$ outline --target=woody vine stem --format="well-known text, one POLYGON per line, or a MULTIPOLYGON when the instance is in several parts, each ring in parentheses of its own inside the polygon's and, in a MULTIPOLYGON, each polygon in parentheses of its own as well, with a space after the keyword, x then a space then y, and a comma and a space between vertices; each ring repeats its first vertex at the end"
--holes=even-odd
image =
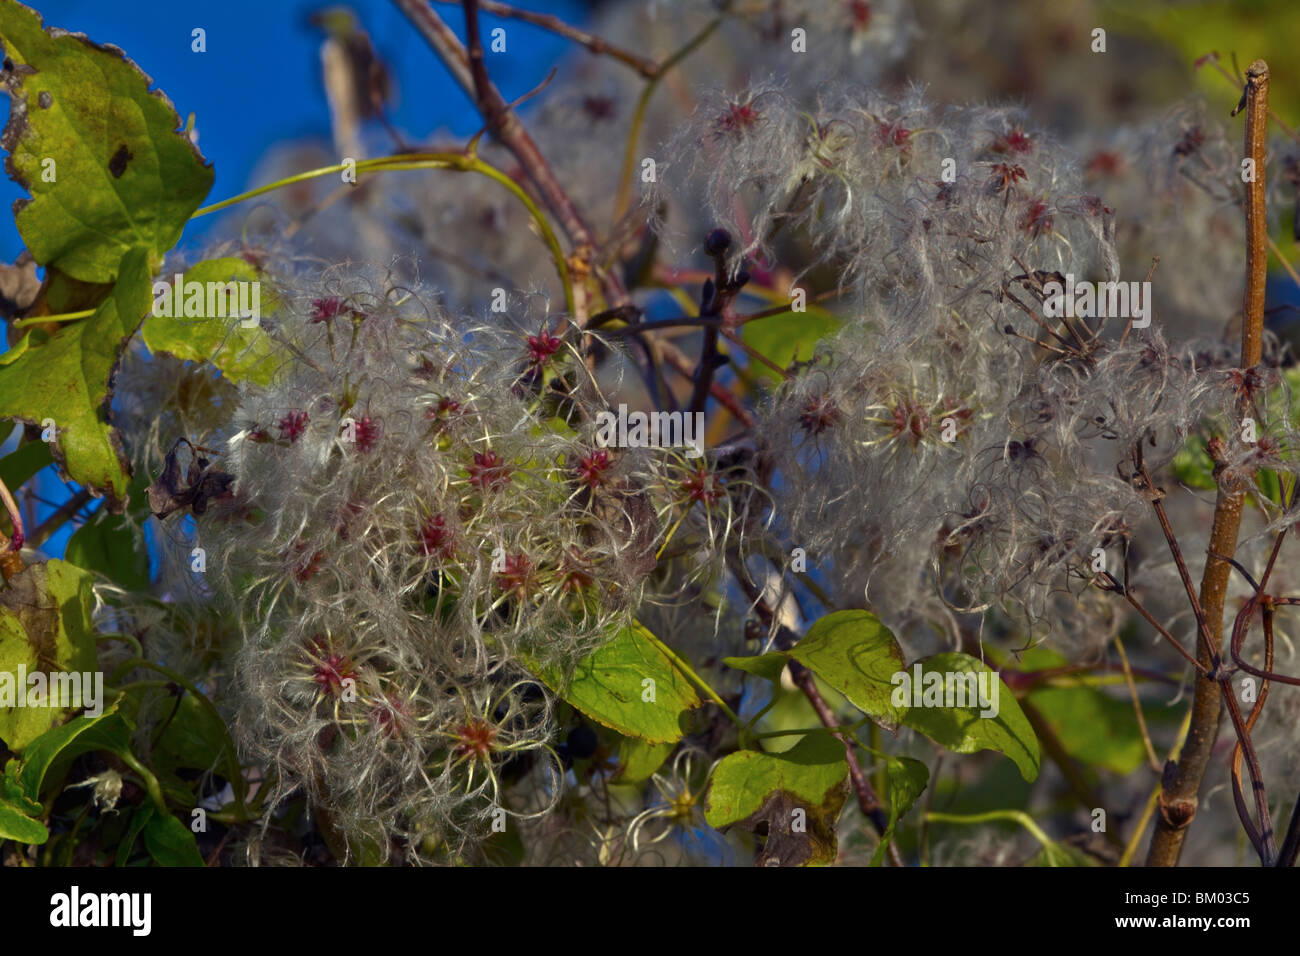
MULTIPOLYGON (((1219 485, 1207 559, 1201 583, 1198 618, 1203 624, 1198 633, 1198 660, 1205 669, 1196 678, 1190 729, 1178 763, 1167 767, 1159 801, 1159 811, 1147 861, 1150 866, 1176 866, 1188 828, 1197 811, 1197 795, 1217 739, 1221 713, 1220 682, 1209 674, 1218 665, 1227 585, 1232 566, 1227 559, 1235 554, 1241 522, 1244 492, 1219 485)), ((1265 212, 1265 150, 1268 115, 1268 66, 1263 60, 1256 60, 1249 66, 1243 100, 1245 112, 1245 156, 1253 163, 1254 177, 1246 184, 1245 209, 1246 235, 1246 279, 1243 305, 1241 369, 1251 369, 1261 362, 1267 247, 1265 212)))

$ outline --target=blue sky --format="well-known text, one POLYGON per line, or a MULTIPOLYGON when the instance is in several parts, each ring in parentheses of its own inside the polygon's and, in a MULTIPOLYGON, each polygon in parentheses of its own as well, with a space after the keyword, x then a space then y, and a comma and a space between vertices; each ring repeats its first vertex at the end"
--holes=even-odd
MULTIPOLYGON (((94 41, 117 44, 171 99, 182 119, 194 112, 201 150, 215 168, 215 182, 208 201, 226 198, 254 185, 248 178, 261 154, 276 141, 311 136, 329 139, 329 120, 319 74, 319 51, 323 35, 308 23, 308 14, 331 4, 309 0, 228 0, 218 3, 187 0, 54 0, 32 4, 43 15, 46 25, 82 32, 94 41), (206 53, 191 52, 191 31, 198 26, 206 30, 206 53)), ((388 0, 359 0, 352 4, 396 78, 400 99, 392 115, 397 126, 418 139, 441 127, 469 135, 480 125, 467 99, 398 9, 388 0)), ((524 23, 484 18, 485 27, 501 24, 508 30, 505 54, 490 54, 489 68, 508 100, 533 88, 572 44, 524 23)), ((587 5, 579 0, 535 0, 524 5, 580 23, 587 5)), ((24 248, 9 214, 0 223, 0 255, 10 262, 24 248)), ((459 33, 464 22, 457 5, 436 4, 437 9, 459 33)), ((25 194, 6 178, 0 189, 4 209, 25 194)), ((200 219, 186 233, 186 241, 198 238, 211 220, 200 219)))

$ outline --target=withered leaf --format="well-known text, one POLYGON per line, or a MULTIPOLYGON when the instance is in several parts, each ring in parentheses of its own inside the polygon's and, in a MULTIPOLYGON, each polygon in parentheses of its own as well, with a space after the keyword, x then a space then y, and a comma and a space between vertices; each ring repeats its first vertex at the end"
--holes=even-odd
POLYGON ((158 478, 148 486, 147 495, 151 511, 160 519, 189 507, 196 516, 206 512, 209 501, 230 495, 235 476, 211 468, 209 460, 200 456, 194 445, 183 437, 177 439, 165 457, 164 469, 158 478), (183 446, 189 449, 190 457, 183 482, 181 477, 182 467, 179 455, 183 446))
POLYGON ((836 859, 838 848, 835 826, 847 795, 847 787, 842 783, 832 788, 819 806, 814 806, 789 790, 775 790, 768 795, 758 810, 734 826, 765 837, 763 848, 756 861, 756 865, 786 867, 830 864, 836 859))

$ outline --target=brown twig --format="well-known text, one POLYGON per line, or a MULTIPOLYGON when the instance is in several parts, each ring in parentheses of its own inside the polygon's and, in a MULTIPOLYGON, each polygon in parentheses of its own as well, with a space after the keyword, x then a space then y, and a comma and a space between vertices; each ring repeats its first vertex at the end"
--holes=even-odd
MULTIPOLYGON (((471 47, 477 48, 477 56, 463 44, 425 0, 393 0, 440 57, 459 84, 473 99, 496 139, 512 153, 574 246, 574 261, 571 265, 577 278, 595 272, 610 307, 625 305, 631 300, 615 270, 593 269, 597 246, 593 233, 536 144, 488 76, 482 61, 482 49, 478 39, 477 0, 465 0, 465 10, 471 47)), ((586 315, 573 317, 580 327, 585 323, 586 315)))
MULTIPOLYGON (((598 55, 606 55, 630 67, 647 79, 654 79, 661 71, 659 64, 654 61, 615 45, 600 37, 577 28, 555 16, 516 8, 493 0, 478 0, 479 5, 485 12, 500 17, 520 20, 572 40, 598 55)), ((462 0, 434 0, 440 3, 460 3, 462 0)))
POLYGON ((88 489, 82 489, 71 497, 33 530, 27 541, 30 546, 37 547, 41 544, 60 528, 94 497, 88 489))
MULTIPOLYGON (((1142 617, 1202 675, 1208 675, 1211 669, 1194 657, 1154 616, 1137 598, 1130 589, 1121 585, 1109 572, 1104 572, 1104 576, 1110 581, 1110 585, 1102 589, 1120 594, 1142 617)), ((1175 558, 1181 563, 1181 555, 1175 558)))
MULTIPOLYGON (((1277 854, 1262 778, 1249 736, 1264 706, 1270 687, 1269 681, 1265 678, 1244 727, 1239 726, 1240 714, 1234 714, 1234 723, 1238 731, 1238 740, 1234 748, 1230 765, 1234 799, 1240 819, 1265 865, 1270 865, 1277 854), (1254 826, 1244 804, 1240 773, 1243 751, 1247 755, 1260 826, 1253 834, 1254 826)), ((1272 621, 1274 610, 1265 605, 1261 610, 1265 637, 1265 670, 1272 670, 1274 656, 1274 645, 1272 621)), ((1231 708, 1235 706, 1230 683, 1224 682, 1225 701, 1231 708)), ((1248 603, 1244 616, 1248 619, 1253 613, 1254 601, 1248 603)))
POLYGON ((690 413, 703 413, 714 374, 727 360, 718 349, 719 333, 730 317, 731 302, 748 281, 749 275, 742 270, 733 276, 728 273, 726 254, 731 244, 730 236, 724 230, 714 230, 705 241, 705 250, 715 261, 715 275, 703 284, 699 313, 701 317, 719 319, 721 324, 704 326, 700 357, 695 371, 693 392, 689 407, 690 413))
MULTIPOLYGON (((1219 659, 1217 644, 1209 627, 1202 601, 1193 586, 1188 568, 1162 502, 1163 492, 1158 491, 1142 459, 1142 453, 1140 444, 1133 450, 1140 474, 1152 497, 1152 505, 1171 554, 1174 559, 1189 602, 1197 622, 1200 644, 1209 648, 1209 663, 1197 665, 1203 674, 1207 674, 1218 667, 1219 659)), ((1238 505, 1238 519, 1241 509, 1238 505)), ((1235 531, 1233 541, 1235 551, 1235 531)), ((1210 550, 1215 549, 1211 542, 1210 550)))
POLYGON ((1148 758, 1149 766, 1158 776, 1161 772, 1162 767, 1154 748, 1145 719, 1140 698, 1126 652, 1119 634, 1115 633, 1114 642, 1120 657, 1126 684, 1134 709, 1135 716, 1148 758))
MULTIPOLYGON (((1217 739, 1222 708, 1222 695, 1218 679, 1196 678, 1191 725, 1180 759, 1164 782, 1159 801, 1159 813, 1148 854, 1148 866, 1174 866, 1178 861, 1188 828, 1196 814, 1198 793, 1217 739)), ((1265 61, 1256 59, 1248 69, 1243 101, 1246 112, 1245 154, 1254 161, 1254 180, 1247 185, 1245 212, 1247 239, 1247 267, 1243 307, 1241 368, 1248 369, 1260 363, 1267 253, 1265 211, 1265 158, 1268 111, 1267 98, 1269 74, 1265 61)), ((1204 666, 1215 669, 1231 564, 1219 558, 1208 555, 1201 584, 1200 604, 1204 620, 1198 656, 1204 666)), ((1219 487, 1208 549, 1219 555, 1234 556, 1242 518, 1243 493, 1219 487)))
POLYGON ((15 552, 21 550, 25 539, 23 522, 19 508, 6 484, 0 478, 0 498, 10 519, 12 532, 5 550, 15 552))
MULTIPOLYGON (((855 793, 860 810, 871 822, 877 833, 883 836, 888 827, 888 821, 883 808, 879 801, 858 760, 854 743, 842 733, 834 732, 834 736, 844 744, 851 785, 855 793)), ((791 660, 789 666, 792 680, 806 696, 824 726, 833 727, 837 725, 837 719, 817 687, 812 672, 797 661, 791 660)), ((887 852, 892 866, 903 867, 905 863, 895 842, 891 841, 887 852)))
MULTIPOLYGON (((860 810, 870 821, 877 834, 882 836, 888 828, 888 821, 881 804, 858 760, 854 741, 842 733, 832 731, 835 737, 844 744, 851 785, 856 795, 860 810)), ((739 556, 734 551, 727 554, 727 561, 733 577, 746 594, 766 628, 777 631, 777 648, 786 650, 797 642, 798 636, 781 624, 763 596, 759 587, 751 580, 739 556)), ((829 728, 838 726, 839 722, 817 687, 812 672, 796 660, 791 659, 788 665, 792 680, 809 700, 823 726, 829 728)), ((892 866, 904 867, 905 863, 895 843, 891 841, 887 852, 892 866)))
MULTIPOLYGON (((709 384, 709 394, 747 427, 753 427, 755 423, 753 415, 743 404, 734 392, 715 380, 709 384)), ((678 372, 689 379, 694 379, 694 371, 688 358, 671 342, 659 340, 657 346, 665 361, 678 372)))

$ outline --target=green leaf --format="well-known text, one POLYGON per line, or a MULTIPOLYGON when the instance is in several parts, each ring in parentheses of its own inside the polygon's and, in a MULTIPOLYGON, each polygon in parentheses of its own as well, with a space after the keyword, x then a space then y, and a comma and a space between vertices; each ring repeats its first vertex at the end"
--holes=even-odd
POLYGON ((26 815, 16 806, 0 797, 0 841, 13 840, 19 843, 33 845, 43 844, 50 835, 43 823, 26 815))
POLYGON ((846 610, 825 615, 813 624, 805 635, 789 652, 790 656, 799 661, 847 698, 851 703, 882 726, 894 731, 907 708, 893 704, 894 675, 904 670, 903 654, 893 634, 870 612, 863 610, 846 610))
POLYGON ((123 509, 130 470, 117 434, 106 419, 111 397, 109 385, 124 346, 150 307, 150 285, 144 250, 136 249, 122 260, 120 276, 115 286, 90 317, 62 325, 39 345, 33 344, 18 359, 0 368, 0 415, 36 425, 51 418, 58 429, 54 457, 72 478, 108 498, 108 506, 116 513, 123 509))
POLYGON ((885 770, 889 805, 887 829, 881 836, 880 842, 869 864, 874 867, 882 862, 895 833, 896 824, 913 806, 928 784, 929 772, 925 764, 911 758, 887 756, 885 770))
POLYGON ((141 591, 149 588, 150 578, 148 557, 143 547, 137 549, 135 535, 125 515, 112 515, 101 509, 72 534, 65 549, 65 559, 84 569, 98 572, 128 591, 141 591))
POLYGON ((95 750, 118 752, 128 746, 129 730, 113 705, 105 709, 104 713, 96 717, 79 716, 65 724, 47 731, 30 743, 24 752, 20 772, 20 779, 25 795, 32 800, 38 800, 47 773, 56 762, 66 762, 81 754, 95 750))
POLYGON ((48 831, 39 819, 45 811, 39 802, 30 798, 24 793, 20 779, 21 769, 18 760, 11 759, 7 763, 3 773, 0 777, 0 841, 12 839, 22 843, 37 845, 44 843, 48 838, 48 831))
POLYGON ((1003 753, 1014 762, 1025 780, 1034 780, 1039 772, 1040 758, 1037 738, 1011 692, 996 674, 975 658, 957 651, 935 655, 917 662, 909 673, 909 681, 897 690, 913 704, 903 716, 903 723, 957 754, 989 749, 1003 753), (990 698, 996 692, 996 704, 986 708, 997 712, 982 718, 978 695, 970 692, 971 679, 962 679, 959 675, 987 672, 996 684, 988 687, 990 698), (921 673, 919 688, 915 677, 917 667, 921 673), (918 693, 923 701, 922 706, 915 706, 918 693))
POLYGON ((0 478, 8 488, 15 491, 33 477, 37 472, 53 463, 49 444, 42 441, 34 441, 23 445, 0 460, 0 478))
POLYGON ((149 92, 152 81, 114 47, 98 45, 74 34, 52 35, 43 29, 40 15, 12 0, 0 0, 0 33, 6 58, 14 64, 3 76, 12 102, 9 121, 0 144, 11 154, 6 170, 34 199, 16 204, 15 224, 36 261, 88 282, 109 282, 117 276, 119 264, 130 250, 140 249, 155 263, 176 244, 188 219, 211 188, 214 173, 186 135, 178 131, 181 119, 162 91, 149 92), (53 178, 46 159, 54 161, 53 178))
POLYGON ((14 616, 0 613, 0 740, 12 750, 20 750, 29 742, 48 730, 56 716, 49 708, 15 707, 19 695, 27 695, 27 686, 19 686, 21 674, 35 669, 35 655, 27 640, 27 635, 21 623, 14 616))
POLYGON ((734 825, 759 832, 765 823, 767 836, 760 863, 787 865, 825 864, 834 861, 837 852, 834 826, 847 794, 844 784, 848 771, 844 745, 827 732, 820 731, 806 735, 796 746, 781 754, 745 750, 726 756, 714 769, 705 805, 705 821, 716 828, 734 825))
MULTIPOLYGON (((1049 682, 1035 684, 1026 698, 1053 731, 1066 751, 1086 766, 1107 770, 1124 775, 1131 773, 1145 762, 1145 748, 1132 703, 1126 696, 1114 696, 1099 688, 1066 676, 1059 676, 1049 682)), ((1020 670, 1025 673, 1058 668, 1070 663, 1065 656, 1040 646, 1020 654, 1020 670)), ((1144 708, 1146 718, 1152 725, 1168 717, 1168 709, 1160 704, 1144 708)))
POLYGON ((213 714, 190 693, 184 693, 175 707, 174 715, 154 747, 155 768, 161 773, 181 767, 207 771, 216 768, 224 759, 226 735, 224 729, 213 714))
POLYGON ((169 814, 157 813, 149 818, 143 828, 145 846, 151 857, 163 867, 204 867, 204 860, 198 849, 194 833, 180 821, 169 814))
POLYGON ((770 793, 779 789, 787 790, 807 802, 820 803, 829 791, 843 783, 848 773, 845 747, 828 732, 819 731, 806 735, 793 749, 777 754, 751 750, 738 751, 722 759, 714 769, 705 807, 705 818, 709 825, 718 828, 732 824, 749 816, 756 811, 770 793))
POLYGON ((782 673, 788 662, 788 656, 781 652, 773 652, 762 655, 741 657, 725 657, 721 660, 725 665, 751 674, 772 682, 778 682, 782 673))
MULTIPOLYGON (((759 744, 764 751, 775 753, 789 751, 807 735, 793 732, 811 729, 821 730, 822 724, 818 713, 802 690, 778 682, 772 685, 770 704, 765 706, 754 727, 761 734, 778 734, 760 737, 759 744)), ((813 675, 814 684, 832 713, 839 714, 847 712, 849 706, 841 694, 813 675)))
MULTIPOLYGON (((840 324, 834 317, 820 310, 809 312, 787 313, 747 322, 741 328, 741 339, 749 346, 783 369, 796 360, 807 361, 812 357, 817 343, 837 330, 840 324)), ((761 362, 753 361, 747 366, 750 372, 767 378, 776 379, 776 373, 761 362)))
POLYGON ((639 738, 625 736, 620 742, 618 754, 618 768, 612 781, 619 784, 631 784, 640 783, 650 778, 663 764, 675 748, 675 743, 649 743, 639 738))
POLYGON ((1145 750, 1132 703, 1114 698, 1094 687, 1081 685, 1072 687, 1040 687, 1031 692, 1028 699, 1039 711, 1054 731, 1067 752, 1087 766, 1106 769, 1122 775, 1130 774, 1145 762, 1145 750))
MULTIPOLYGON (((277 350, 273 341, 259 324, 244 328, 234 304, 224 308, 214 296, 218 314, 208 315, 206 294, 202 308, 181 310, 179 303, 173 306, 175 316, 149 315, 141 328, 144 342, 152 352, 170 354, 180 359, 211 363, 233 382, 249 381, 263 385, 268 385, 284 358, 277 350)), ((258 311, 263 317, 274 311, 276 304, 268 291, 262 288, 258 272, 254 266, 239 257, 225 257, 197 263, 184 274, 182 282, 213 283, 258 283, 244 295, 259 299, 258 311)), ((240 301, 232 296, 231 303, 240 301)))
POLYGON ((11 750, 19 751, 85 704, 95 688, 84 687, 84 675, 96 672, 97 663, 92 622, 93 598, 90 575, 70 564, 52 558, 48 563, 31 565, 9 580, 7 588, 0 592, 0 737, 11 750), (73 684, 64 682, 64 675, 74 674, 83 695, 82 702, 71 701, 69 707, 30 706, 28 678, 35 673, 43 675, 47 696, 65 688, 71 693, 73 684), (60 687, 56 689, 50 677, 59 675, 60 687), (21 672, 28 675, 19 687, 21 672))
POLYGON ((653 635, 638 622, 618 633, 615 639, 579 662, 569 681, 554 667, 537 668, 537 676, 570 704, 592 719, 626 736, 640 737, 650 743, 676 742, 683 736, 683 721, 687 712, 702 703, 694 688, 659 647, 653 635))
POLYGON ((22 764, 17 758, 12 758, 7 761, 3 774, 0 774, 0 798, 6 801, 28 815, 38 815, 42 810, 41 804, 27 795, 23 789, 21 776, 22 772, 22 764))
POLYGON ((1199 434, 1192 434, 1176 454, 1170 467, 1174 475, 1179 482, 1191 488, 1207 490, 1214 490, 1218 487, 1213 475, 1214 465, 1205 448, 1205 437, 1199 434))
POLYGON ((31 342, 31 335, 25 335, 12 345, 7 351, 0 355, 0 366, 4 366, 10 364, 25 353, 31 342))
POLYGON ((143 829, 154 816, 155 808, 151 803, 145 803, 136 809, 132 814, 130 824, 118 846, 114 865, 120 867, 126 866, 129 860, 137 839, 143 829))
POLYGON ((1272 469, 1263 468, 1258 470, 1255 475, 1255 483, 1265 498, 1272 502, 1281 504, 1282 500, 1282 488, 1278 473, 1272 469))
POLYGON ((1023 865, 1030 867, 1092 867, 1100 865, 1098 860, 1079 849, 1066 844, 1053 841, 1042 845, 1040 851, 1023 865))

